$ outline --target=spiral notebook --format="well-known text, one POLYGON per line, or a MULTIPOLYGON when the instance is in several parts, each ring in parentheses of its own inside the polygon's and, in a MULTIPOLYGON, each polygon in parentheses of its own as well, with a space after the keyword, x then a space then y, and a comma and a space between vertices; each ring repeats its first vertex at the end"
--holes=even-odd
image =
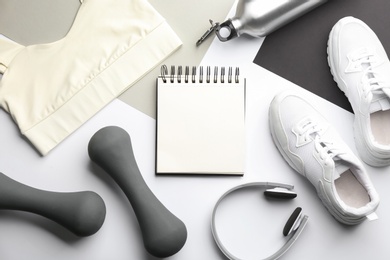
POLYGON ((244 175, 245 147, 245 79, 240 79, 238 68, 210 67, 190 67, 172 66, 170 70, 164 64, 161 68, 161 74, 157 79, 157 112, 156 141, 156 174, 196 174, 244 175))

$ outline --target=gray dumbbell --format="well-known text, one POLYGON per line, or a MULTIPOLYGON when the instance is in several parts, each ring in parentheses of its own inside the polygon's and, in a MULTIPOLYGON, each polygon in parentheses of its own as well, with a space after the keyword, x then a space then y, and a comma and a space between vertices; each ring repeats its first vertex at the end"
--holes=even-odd
POLYGON ((131 204, 136 216, 142 232, 145 249, 151 254, 157 257, 167 257, 176 253, 184 246, 187 236, 187 231, 183 222, 174 215, 159 201, 146 184, 140 172, 133 153, 132 146, 129 134, 120 127, 108 126, 97 131, 92 137, 88 146, 88 150, 90 158, 107 172, 121 188, 127 197, 131 204))
POLYGON ((82 237, 91 235, 97 232, 103 224, 106 213, 106 208, 104 202, 100 196, 92 191, 72 192, 55 192, 36 189, 18 182, 0 172, 0 209, 25 211, 41 215, 60 224, 75 234, 82 237))

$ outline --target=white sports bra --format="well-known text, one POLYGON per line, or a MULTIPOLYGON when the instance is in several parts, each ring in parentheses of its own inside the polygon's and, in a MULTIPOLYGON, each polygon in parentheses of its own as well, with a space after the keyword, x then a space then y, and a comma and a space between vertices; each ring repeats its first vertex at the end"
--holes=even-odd
POLYGON ((0 38, 0 71, 3 75, 0 82, 0 106, 11 115, 21 131, 37 149, 42 155, 46 154, 106 105, 162 61, 182 44, 178 37, 166 22, 146 0, 83 0, 70 31, 63 39, 47 44, 42 44, 23 46, 5 38, 0 38))

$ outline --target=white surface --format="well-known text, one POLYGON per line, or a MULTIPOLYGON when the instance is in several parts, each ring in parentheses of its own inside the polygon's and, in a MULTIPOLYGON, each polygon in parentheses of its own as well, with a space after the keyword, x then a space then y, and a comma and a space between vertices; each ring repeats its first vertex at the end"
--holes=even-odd
MULTIPOLYGON (((133 212, 126 198, 117 185, 98 167, 91 162, 87 153, 87 145, 91 136, 102 127, 108 125, 117 125, 127 130, 132 139, 134 152, 141 172, 150 188, 163 203, 187 225, 188 239, 181 251, 168 259, 186 260, 211 259, 224 259, 213 241, 210 229, 210 219, 214 204, 222 193, 233 186, 250 181, 267 181, 282 182, 294 185, 299 198, 288 202, 274 202, 263 199, 261 194, 251 191, 238 194, 220 205, 217 217, 217 227, 223 242, 235 254, 245 259, 260 259, 274 252, 285 241, 281 234, 284 223, 295 207, 300 205, 309 217, 309 222, 299 239, 282 259, 354 259, 389 259, 390 253, 387 236, 390 231, 390 191, 388 187, 390 182, 389 168, 366 167, 381 197, 381 204, 378 210, 378 220, 351 227, 340 224, 326 211, 309 182, 292 170, 283 159, 272 142, 268 128, 268 106, 274 95, 283 89, 299 87, 255 65, 250 62, 263 40, 242 37, 223 44, 215 39, 202 64, 241 66, 241 74, 247 78, 246 131, 246 169, 244 177, 155 176, 155 121, 118 100, 113 102, 45 157, 40 157, 18 133, 16 126, 4 111, 0 110, 0 171, 23 183, 37 188, 55 191, 70 191, 93 190, 103 197, 107 208, 107 216, 102 228, 94 236, 79 239, 57 224, 38 216, 22 212, 0 211, 0 259, 75 259, 115 260, 130 259, 155 259, 144 251, 141 235, 133 212)), ((355 152, 352 128, 353 115, 334 105, 301 89, 339 131, 355 152)))

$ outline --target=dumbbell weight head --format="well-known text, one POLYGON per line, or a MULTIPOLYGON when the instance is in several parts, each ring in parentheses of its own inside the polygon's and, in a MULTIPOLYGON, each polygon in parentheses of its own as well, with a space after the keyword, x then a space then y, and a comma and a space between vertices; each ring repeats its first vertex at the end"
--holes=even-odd
POLYGON ((82 237, 89 236, 97 232, 101 227, 104 221, 106 213, 106 208, 104 202, 100 196, 94 192, 90 191, 74 192, 55 192, 42 190, 31 187, 18 182, 0 172, 0 209, 7 210, 19 210, 34 213, 43 216, 60 224, 75 234, 82 237))

